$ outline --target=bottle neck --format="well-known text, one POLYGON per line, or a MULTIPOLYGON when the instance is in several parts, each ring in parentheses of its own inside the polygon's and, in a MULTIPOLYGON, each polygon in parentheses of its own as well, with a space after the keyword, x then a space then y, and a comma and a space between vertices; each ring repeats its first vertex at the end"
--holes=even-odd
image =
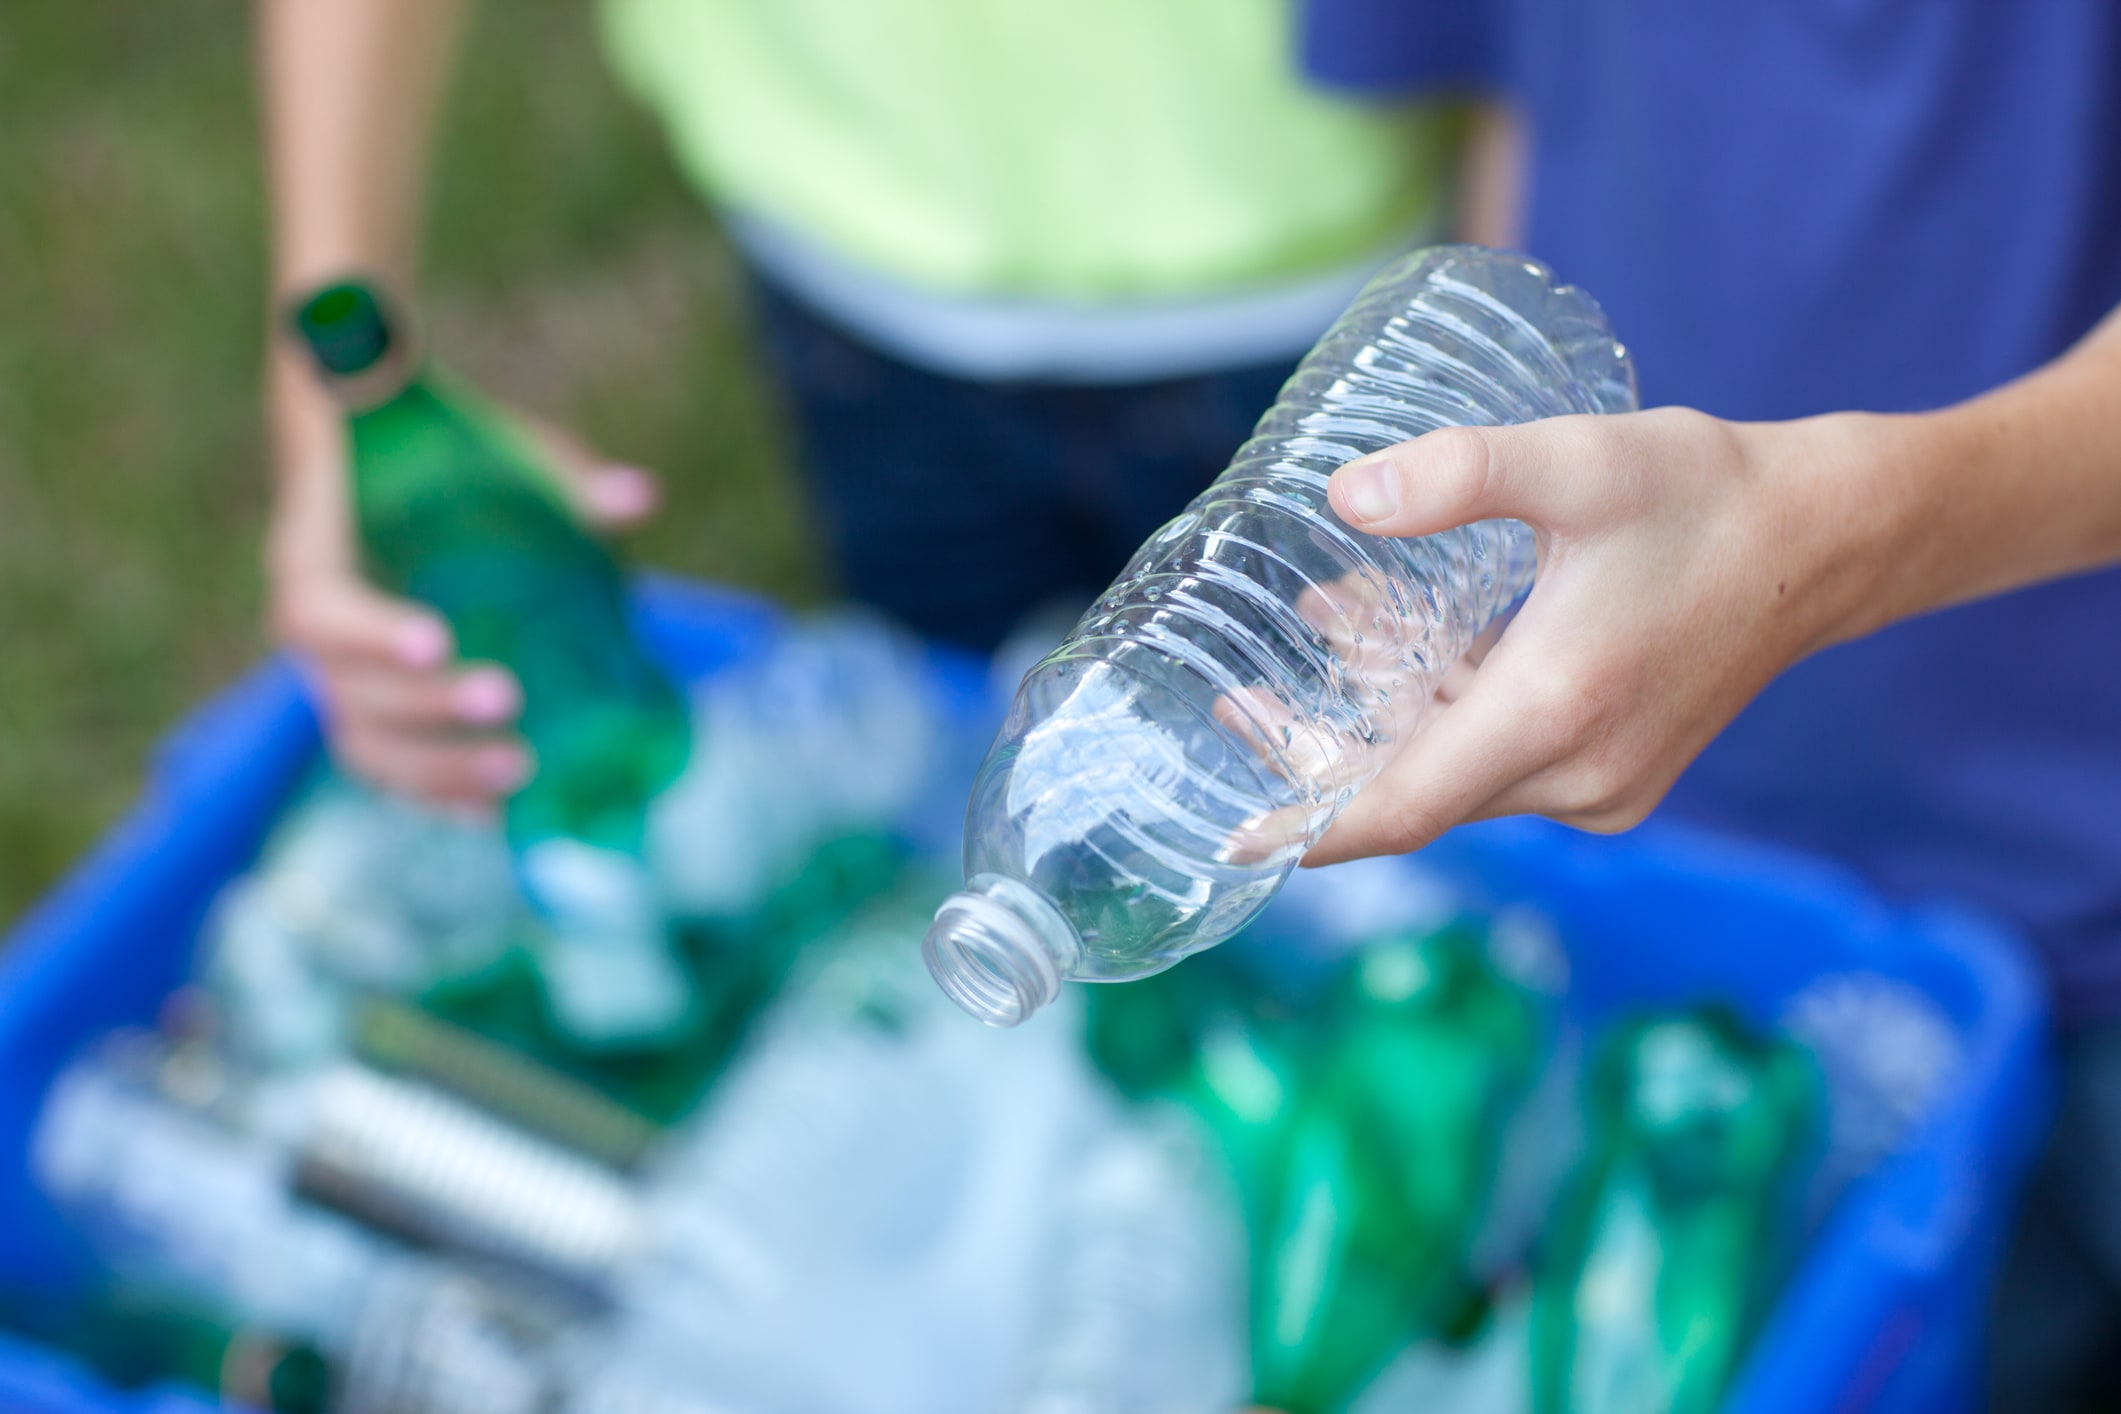
POLYGON ((1059 997, 1061 983, 1080 969, 1084 950, 1076 931, 1044 895, 1024 883, 998 875, 984 874, 944 902, 924 939, 923 952, 930 973, 952 1001, 985 1024, 999 1028, 1016 1026, 1059 997))
POLYGON ((286 323, 288 331, 305 350, 322 385, 349 415, 358 415, 390 402, 417 378, 421 365, 420 340, 390 312, 376 279, 358 274, 309 292, 290 306, 286 323))
POLYGON ((386 406, 395 401, 417 382, 421 370, 417 359, 409 350, 394 349, 372 366, 351 374, 331 374, 318 370, 316 375, 327 393, 348 417, 358 417, 386 406))

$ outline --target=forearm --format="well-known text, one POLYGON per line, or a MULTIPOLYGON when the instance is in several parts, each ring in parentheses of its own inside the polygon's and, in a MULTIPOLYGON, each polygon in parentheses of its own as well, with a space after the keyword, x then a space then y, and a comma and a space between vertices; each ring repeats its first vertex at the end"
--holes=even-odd
POLYGON ((1846 516, 1858 529, 1859 543, 1848 552, 1868 559, 1864 602, 1854 604, 1832 638, 1849 638, 1903 618, 2121 561, 2121 311, 2115 312, 2064 357, 2015 382, 1964 403, 1926 415, 1847 418, 1857 461, 1857 477, 1845 487, 1846 516))
POLYGON ((274 284, 280 293, 354 269, 402 286, 412 277, 429 136, 464 9, 463 0, 260 0, 257 15, 265 158, 271 205, 274 284))
POLYGON ((465 4, 460 0, 259 0, 256 12, 261 111, 271 224, 273 329, 268 338, 270 424, 282 504, 271 552, 276 562, 319 556, 342 541, 343 493, 336 480, 338 419, 277 325, 288 294, 339 275, 360 271, 403 293, 412 285, 428 142, 465 4))
POLYGON ((1477 105, 1467 139, 1455 226, 1456 239, 1501 249, 1517 249, 1523 244, 1523 202, 1527 145, 1523 119, 1513 105, 1497 99, 1477 105))
MULTIPOLYGON (((1477 669, 1349 807, 1306 863, 1418 848, 1463 821, 1535 812, 1592 830, 1625 829, 1645 817, 1699 752, 1781 671, 1815 651, 1927 611, 2121 561, 2121 313, 2061 359, 2015 383, 1941 412, 1892 416, 1852 413, 1746 425, 1675 407, 1613 417, 1566 417, 1507 427, 1449 428, 1357 460, 1333 474, 1332 507, 1348 524, 1375 535, 1422 536, 1497 516, 1525 520, 1539 533, 1539 578, 1520 611, 1477 669)), ((2086 625, 2086 653, 2112 653, 2110 625, 2086 625)))

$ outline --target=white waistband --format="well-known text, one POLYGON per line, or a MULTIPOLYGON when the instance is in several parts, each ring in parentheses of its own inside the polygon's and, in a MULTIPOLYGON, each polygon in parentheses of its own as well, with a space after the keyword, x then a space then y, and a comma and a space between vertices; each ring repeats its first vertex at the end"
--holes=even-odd
POLYGON ((1207 373, 1298 356, 1311 346, 1377 270, 1416 240, 1325 273, 1238 291, 1178 299, 1096 302, 973 296, 929 290, 856 264, 777 220, 748 213, 724 212, 725 230, 765 275, 855 334, 899 359, 951 376, 992 381, 1034 380, 1090 384, 1140 382, 1207 373))

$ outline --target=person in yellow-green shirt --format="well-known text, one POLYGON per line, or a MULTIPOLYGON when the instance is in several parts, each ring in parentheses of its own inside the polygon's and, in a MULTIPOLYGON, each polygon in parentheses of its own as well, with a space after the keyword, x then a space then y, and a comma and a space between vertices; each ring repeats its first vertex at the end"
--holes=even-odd
MULTIPOLYGON (((1144 539, 1221 469, 1300 355, 1379 266, 1435 229, 1452 129, 1433 112, 1330 99, 1306 90, 1292 58, 1287 0, 607 0, 599 14, 606 49, 626 85, 661 118, 679 162, 719 212, 751 275, 763 347, 796 415, 800 455, 844 589, 930 637, 988 650, 1028 611, 1055 600, 1088 601, 1144 539)), ((358 578, 335 414, 295 349, 274 348, 271 392, 279 486, 268 557, 277 630, 314 666, 340 760, 381 783, 433 799, 478 803, 513 790, 531 766, 510 731, 521 693, 499 667, 455 663, 446 626, 423 607, 386 596, 358 578)), ((421 171, 437 94, 453 58, 462 0, 259 0, 276 295, 360 270, 412 308, 421 171)), ((565 450, 585 516, 619 524, 653 509, 651 477, 565 450)))

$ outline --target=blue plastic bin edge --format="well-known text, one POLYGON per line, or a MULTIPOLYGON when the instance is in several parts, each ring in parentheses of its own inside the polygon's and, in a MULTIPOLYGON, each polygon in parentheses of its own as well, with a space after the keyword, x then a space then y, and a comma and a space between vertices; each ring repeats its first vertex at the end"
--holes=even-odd
POLYGON ((1763 889, 1801 914, 1836 917, 1883 949, 1918 948, 1935 970, 1949 970, 1963 1040, 1962 1077, 1895 1155, 1844 1196, 1789 1281, 1724 1404, 1725 1414, 1852 1409, 1940 1411, 1976 1407, 1988 1279, 2007 1231, 2006 1214, 2045 1134, 2053 1100, 2046 1000, 2027 953, 2005 930, 1949 904, 1892 907, 1835 864, 1661 820, 1642 827, 1622 850, 1547 821, 1511 818, 1462 829, 1431 848, 1438 860, 1486 883, 1496 901, 1592 881, 1608 887, 1652 877, 1670 861, 1682 861, 1687 877, 1666 879, 1666 898, 1705 888, 1730 907, 1763 889))
POLYGON ((231 1414, 231 1406, 212 1403, 180 1389, 154 1388, 122 1396, 85 1375, 76 1364, 0 1332, 0 1410, 10 1414, 231 1414))
POLYGON ((1945 1106, 1841 1205, 1782 1294, 1750 1361, 1726 1401, 1724 1414, 1774 1414, 1793 1409, 1844 1410, 1903 1408, 1974 1410, 1983 1406, 1988 1288, 2010 1232, 2009 1214, 2046 1134, 2054 1110, 2055 1084, 2045 993, 2016 951, 1992 929, 1951 908, 1916 910, 1930 938, 1958 937, 1961 958, 1991 1003, 1984 1025, 1972 1034, 1965 1069, 1986 1078, 1984 1105, 1945 1106))

